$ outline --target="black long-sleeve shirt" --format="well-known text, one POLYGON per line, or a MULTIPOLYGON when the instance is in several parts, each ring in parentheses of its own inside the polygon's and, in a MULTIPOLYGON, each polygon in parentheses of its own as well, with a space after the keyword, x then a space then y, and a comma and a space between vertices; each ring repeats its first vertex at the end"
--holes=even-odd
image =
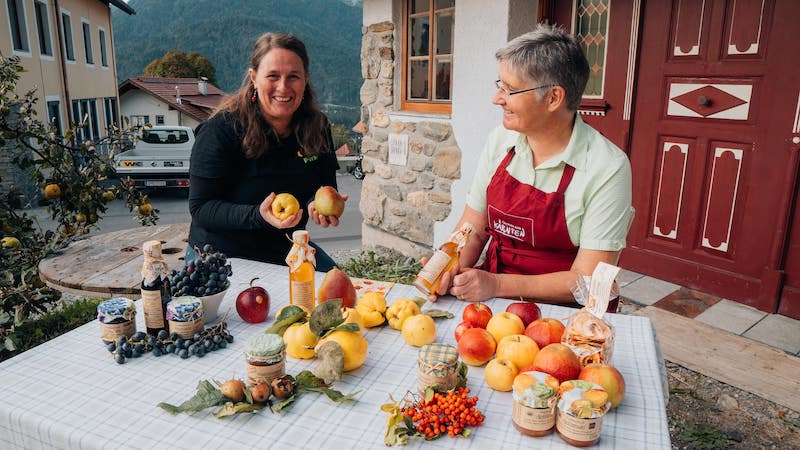
MULTIPOLYGON (((304 207, 309 203, 320 186, 337 186, 335 174, 338 167, 330 131, 326 131, 326 148, 320 150, 318 157, 303 157, 296 139, 292 137, 272 141, 269 150, 257 159, 249 159, 244 156, 242 145, 244 131, 238 129, 230 115, 219 114, 200 124, 196 130, 196 140, 191 154, 189 206, 192 218, 189 236, 190 245, 201 247, 206 243, 230 257, 238 257, 285 265, 284 260, 291 246, 288 236, 295 230, 304 228, 308 220, 308 213, 304 207), (303 218, 296 227, 289 229, 277 229, 268 224, 259 214, 259 205, 270 192, 293 194, 304 210, 303 218)), ((261 126, 267 126, 262 118, 261 126)))

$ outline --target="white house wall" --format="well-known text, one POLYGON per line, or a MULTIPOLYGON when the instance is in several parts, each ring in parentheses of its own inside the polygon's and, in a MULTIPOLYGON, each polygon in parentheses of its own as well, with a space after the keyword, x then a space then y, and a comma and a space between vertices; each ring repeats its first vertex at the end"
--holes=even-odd
POLYGON ((153 96, 141 91, 132 90, 120 95, 120 112, 124 120, 125 117, 146 115, 150 117, 151 124, 155 125, 155 115, 164 115, 165 120, 164 125, 179 125, 188 126, 194 128, 200 123, 186 114, 176 110, 170 110, 168 104, 153 96))

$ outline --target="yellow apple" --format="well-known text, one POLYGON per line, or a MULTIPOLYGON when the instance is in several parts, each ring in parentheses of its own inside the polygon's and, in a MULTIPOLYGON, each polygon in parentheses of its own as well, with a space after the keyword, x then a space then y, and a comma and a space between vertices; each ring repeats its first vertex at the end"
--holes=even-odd
POLYGON ((497 345, 496 354, 497 358, 511 360, 519 368, 526 367, 532 365, 535 357, 539 350, 535 341, 529 337, 522 334, 516 334, 503 337, 497 345))
POLYGON ((331 186, 321 186, 316 192, 314 199, 314 206, 318 213, 325 216, 331 216, 340 217, 345 209, 345 202, 342 196, 331 186))
POLYGON ((436 337, 436 330, 434 321, 431 316, 424 314, 419 314, 407 318, 403 323, 401 331, 403 337, 407 344, 418 347, 434 342, 436 337))
POLYGON ((499 343, 502 339, 504 337, 517 334, 523 334, 525 328, 521 319, 515 314, 508 312, 499 312, 501 313, 494 314, 487 324, 486 329, 495 339, 499 343))
POLYGON ((518 373, 518 369, 512 361, 505 359, 495 358, 488 363, 484 371, 484 376, 488 386, 494 390, 506 392, 512 390, 514 380, 518 373))
POLYGON ((311 332, 309 325, 311 323, 307 322, 302 324, 298 323, 293 324, 284 332, 283 339, 286 345, 286 353, 293 358, 302 359, 311 359, 315 357, 315 346, 318 340, 318 336, 311 332))
POLYGON ((284 220, 294 215, 299 211, 300 207, 298 200, 291 194, 287 193, 282 193, 275 196, 272 203, 271 207, 273 215, 279 219, 284 220))

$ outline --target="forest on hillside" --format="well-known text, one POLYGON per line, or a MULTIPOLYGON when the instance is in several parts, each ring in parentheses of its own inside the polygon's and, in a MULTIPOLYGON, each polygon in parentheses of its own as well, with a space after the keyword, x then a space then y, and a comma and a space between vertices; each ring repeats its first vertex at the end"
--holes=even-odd
POLYGON ((129 16, 116 8, 112 8, 118 82, 141 75, 148 64, 171 50, 200 53, 208 58, 215 67, 218 87, 226 92, 233 92, 241 85, 247 69, 252 46, 258 36, 269 31, 290 32, 304 41, 311 56, 311 82, 319 98, 319 102, 334 123, 353 126, 359 119, 359 90, 361 83, 360 57, 362 10, 360 4, 350 1, 328 0, 130 0, 129 4, 137 13, 129 16))

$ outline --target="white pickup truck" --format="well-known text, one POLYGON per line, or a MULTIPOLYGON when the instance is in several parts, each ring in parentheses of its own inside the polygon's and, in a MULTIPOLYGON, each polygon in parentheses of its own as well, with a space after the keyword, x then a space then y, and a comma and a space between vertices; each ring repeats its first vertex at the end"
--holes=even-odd
POLYGON ((145 129, 133 149, 118 154, 115 158, 115 169, 120 179, 124 184, 134 186, 138 188, 189 188, 189 168, 191 151, 195 140, 192 128, 183 126, 154 126, 145 129))

